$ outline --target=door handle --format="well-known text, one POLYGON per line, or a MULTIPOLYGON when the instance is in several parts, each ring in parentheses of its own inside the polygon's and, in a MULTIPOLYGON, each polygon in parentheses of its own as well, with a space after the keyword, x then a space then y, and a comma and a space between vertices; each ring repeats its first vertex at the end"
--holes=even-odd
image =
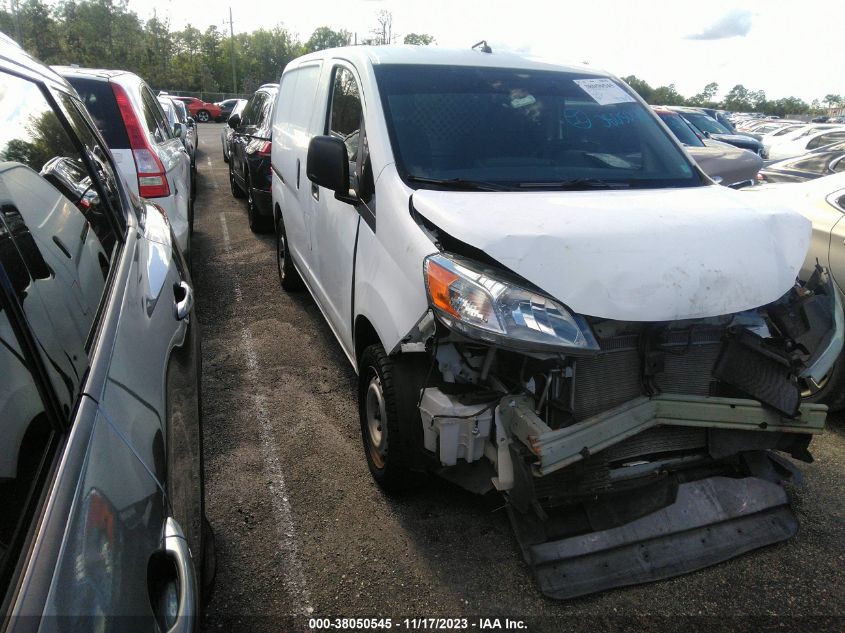
POLYGON ((177 320, 183 320, 189 316, 194 304, 193 293, 191 286, 186 281, 182 281, 174 285, 174 292, 175 314, 177 320))
POLYGON ((174 624, 166 633, 193 633, 198 608, 197 581, 189 546, 179 525, 172 517, 168 517, 165 523, 164 542, 164 550, 172 559, 175 564, 177 577, 179 585, 178 596, 178 605, 174 624))
POLYGON ((317 184, 312 183, 311 188, 311 194, 312 196, 315 200, 319 201, 319 188, 317 184))
POLYGON ((297 159, 296 168, 296 186, 298 190, 300 186, 300 168, 301 166, 300 159, 297 159))

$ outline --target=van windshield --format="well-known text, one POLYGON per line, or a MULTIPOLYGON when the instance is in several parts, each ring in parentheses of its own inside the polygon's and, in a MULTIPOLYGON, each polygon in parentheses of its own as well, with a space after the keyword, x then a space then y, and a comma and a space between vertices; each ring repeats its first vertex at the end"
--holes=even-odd
POLYGON ((655 121, 652 114, 622 85, 609 78, 568 72, 433 65, 385 65, 374 67, 397 167, 405 180, 413 186, 456 186, 462 188, 505 188, 678 187, 703 185, 702 179, 674 140, 655 121))

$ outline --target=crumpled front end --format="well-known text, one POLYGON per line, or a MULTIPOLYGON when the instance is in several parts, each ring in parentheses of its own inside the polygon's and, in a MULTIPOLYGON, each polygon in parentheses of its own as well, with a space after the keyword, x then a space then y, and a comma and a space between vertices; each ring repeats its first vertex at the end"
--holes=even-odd
POLYGON ((841 350, 843 339, 842 306, 829 274, 820 267, 806 283, 798 283, 780 299, 759 308, 724 316, 668 322, 619 321, 582 317, 528 291, 499 288, 489 277, 469 275, 447 263, 427 270, 434 320, 429 313, 413 336, 427 340, 433 371, 419 401, 426 449, 440 463, 442 475, 476 492, 495 487, 507 497, 515 532, 543 591, 552 597, 565 598, 688 572, 790 537, 798 527, 780 483, 798 474, 784 455, 810 462, 809 440, 824 429, 826 405, 802 403, 802 392, 829 373, 841 350), (467 279, 495 298, 490 308, 467 279), (572 342, 554 348, 552 337, 572 342), (522 332, 533 327, 544 336, 522 332))

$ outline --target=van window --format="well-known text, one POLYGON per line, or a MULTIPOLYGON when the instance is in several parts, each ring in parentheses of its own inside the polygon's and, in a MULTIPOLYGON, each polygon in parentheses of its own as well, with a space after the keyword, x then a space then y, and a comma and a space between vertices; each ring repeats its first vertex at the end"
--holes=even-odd
MULTIPOLYGON (((292 126, 297 129, 304 130, 310 129, 317 89, 321 68, 320 63, 299 68, 285 75, 281 92, 278 100, 281 105, 287 101, 291 102, 289 118, 280 120, 289 120, 292 126)), ((321 117, 317 120, 322 123, 321 117)))
POLYGON ((351 72, 343 67, 336 67, 334 79, 326 133, 341 139, 345 141, 350 162, 357 161, 358 132, 361 123, 362 113, 361 97, 357 83, 351 72))
MULTIPOLYGON (((414 66, 385 64, 374 67, 395 161, 400 174, 413 186, 432 186, 420 180, 455 181, 460 180, 491 183, 507 188, 558 189, 608 186, 623 187, 670 187, 703 185, 703 180, 676 141, 624 85, 609 78, 559 71, 488 68, 461 66, 414 66)), ((356 114, 351 112, 343 117, 344 125, 332 124, 348 133, 356 114)))

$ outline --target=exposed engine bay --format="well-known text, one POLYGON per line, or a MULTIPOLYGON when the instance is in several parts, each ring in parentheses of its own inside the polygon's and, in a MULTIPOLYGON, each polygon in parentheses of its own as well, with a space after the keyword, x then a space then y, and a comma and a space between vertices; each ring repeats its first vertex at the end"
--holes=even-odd
POLYGON ((442 476, 478 493, 495 488, 506 496, 516 534, 545 594, 561 599, 690 571, 791 536, 798 527, 780 483, 800 474, 783 455, 810 463, 810 438, 823 430, 827 407, 802 402, 802 392, 809 381, 822 381, 843 347, 840 298, 827 272, 819 267, 807 282, 799 282, 780 299, 760 308, 726 316, 660 323, 618 321, 585 317, 580 326, 592 349, 557 351, 482 341, 455 328, 448 314, 428 313, 402 348, 420 351, 423 340, 432 365, 419 404, 426 452, 436 457, 442 476), (590 578, 573 584, 572 576, 590 578))

